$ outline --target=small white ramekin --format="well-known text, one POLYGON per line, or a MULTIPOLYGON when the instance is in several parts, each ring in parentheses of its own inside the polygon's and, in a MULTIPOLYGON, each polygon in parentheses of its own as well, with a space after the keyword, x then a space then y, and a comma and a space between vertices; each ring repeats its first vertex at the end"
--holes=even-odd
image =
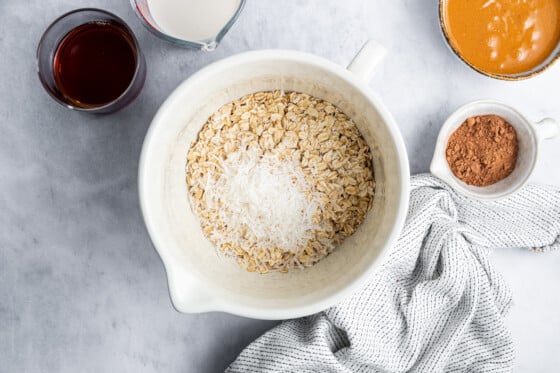
POLYGON ((507 196, 517 191, 526 184, 533 171, 539 155, 539 145, 542 140, 554 137, 560 133, 560 125, 552 119, 546 118, 536 122, 531 121, 512 107, 496 101, 482 100, 469 103, 461 107, 448 118, 440 130, 430 168, 431 173, 446 182, 457 191, 468 197, 480 200, 496 200, 507 196), (506 178, 494 184, 483 187, 472 186, 467 184, 455 176, 448 165, 445 152, 447 143, 452 133, 469 117, 491 114, 497 115, 503 118, 515 128, 519 143, 518 159, 514 171, 506 178))

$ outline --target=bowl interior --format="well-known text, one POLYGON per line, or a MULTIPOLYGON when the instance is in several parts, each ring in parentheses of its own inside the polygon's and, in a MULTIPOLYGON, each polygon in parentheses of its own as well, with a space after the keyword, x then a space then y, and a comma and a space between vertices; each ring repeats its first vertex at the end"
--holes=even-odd
MULTIPOLYGON (((228 64, 208 67, 181 85, 163 105, 153 122, 143 150, 143 172, 140 179, 143 210, 150 235, 168 270, 189 272, 189 277, 199 284, 218 305, 216 309, 224 309, 223 305, 240 305, 244 307, 263 309, 292 309, 319 302, 347 288, 372 267, 400 226, 398 215, 406 213, 406 201, 402 191, 408 180, 403 180, 402 172, 409 172, 395 139, 395 128, 390 128, 377 106, 348 79, 335 74, 320 63, 305 62, 283 53, 274 53, 267 57, 238 58, 228 64), (353 118, 372 150, 376 182, 375 197, 372 209, 356 233, 345 241, 335 252, 312 267, 304 270, 294 270, 287 274, 273 273, 262 275, 246 272, 231 259, 221 255, 203 234, 199 221, 190 207, 185 179, 186 154, 206 120, 218 107, 249 93, 275 89, 304 92, 331 102, 353 118)), ((350 74, 336 66, 343 73, 350 74)))
POLYGON ((468 196, 480 199, 494 199, 503 197, 512 193, 523 185, 527 180, 531 173, 536 161, 536 151, 537 143, 535 134, 529 122, 519 113, 510 107, 500 103, 491 101, 479 101, 464 106, 451 115, 445 123, 440 131, 434 155, 434 160, 431 167, 433 173, 452 185, 456 190, 468 196), (454 175, 446 159, 445 150, 450 136, 468 117, 492 114, 502 117, 513 126, 517 134, 519 148, 516 166, 510 175, 497 183, 483 187, 479 187, 466 184, 454 175))

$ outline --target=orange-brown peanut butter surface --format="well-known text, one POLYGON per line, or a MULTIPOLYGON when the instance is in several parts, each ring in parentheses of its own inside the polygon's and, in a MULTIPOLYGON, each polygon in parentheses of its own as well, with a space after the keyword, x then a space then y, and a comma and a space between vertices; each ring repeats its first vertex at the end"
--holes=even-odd
POLYGON ((516 74, 530 71, 546 60, 552 53, 560 41, 560 0, 446 0, 444 7, 444 20, 450 42, 463 58, 482 71, 499 74, 516 74))

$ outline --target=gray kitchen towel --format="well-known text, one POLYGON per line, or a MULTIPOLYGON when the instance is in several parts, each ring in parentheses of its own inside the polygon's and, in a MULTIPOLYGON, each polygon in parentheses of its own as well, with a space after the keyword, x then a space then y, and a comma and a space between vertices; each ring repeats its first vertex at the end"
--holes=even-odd
POLYGON ((249 345, 226 372, 506 372, 512 369, 514 354, 513 341, 504 323, 504 317, 512 303, 512 297, 502 277, 493 269, 488 257, 491 249, 528 248, 543 251, 560 248, 560 188, 529 185, 513 196, 497 202, 477 202, 459 195, 445 183, 429 175, 412 177, 409 213, 403 232, 384 265, 363 288, 342 303, 316 315, 284 322, 249 345))

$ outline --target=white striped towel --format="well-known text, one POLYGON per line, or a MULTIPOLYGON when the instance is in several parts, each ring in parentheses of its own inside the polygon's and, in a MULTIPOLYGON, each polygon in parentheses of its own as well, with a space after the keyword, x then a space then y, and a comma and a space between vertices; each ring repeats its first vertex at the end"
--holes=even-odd
POLYGON ((489 250, 500 248, 530 248, 544 251, 560 247, 560 189, 541 186, 528 186, 513 196, 497 202, 478 202, 463 197, 437 178, 427 175, 412 177, 410 206, 404 230, 386 262, 365 287, 340 304, 316 315, 284 322, 249 345, 226 372, 507 372, 512 370, 514 355, 513 341, 504 323, 504 317, 512 303, 511 294, 501 276, 494 271, 488 259, 489 250))

